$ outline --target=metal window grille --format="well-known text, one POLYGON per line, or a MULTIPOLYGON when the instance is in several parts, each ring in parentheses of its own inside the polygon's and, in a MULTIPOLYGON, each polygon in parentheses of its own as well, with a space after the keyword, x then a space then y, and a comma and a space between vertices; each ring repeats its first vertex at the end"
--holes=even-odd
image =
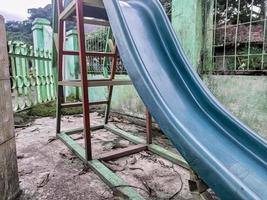
POLYGON ((267 11, 267 0, 214 0, 214 14, 213 35, 214 35, 213 42, 213 69, 216 74, 236 74, 243 75, 266 74, 267 70, 267 39, 266 41, 267 33, 266 27, 267 11))
MULTIPOLYGON (((111 27, 100 27, 93 31, 89 32, 86 36, 86 47, 87 51, 97 51, 102 52, 106 51, 106 45, 108 36, 109 28, 111 27)), ((88 57, 88 64, 89 68, 88 69, 90 74, 100 74, 102 73, 104 69, 103 68, 105 62, 105 66, 107 69, 108 73, 110 73, 110 68, 112 60, 112 58, 110 58, 88 57)), ((123 66, 120 56, 117 60, 117 67, 116 74, 128 74, 123 66)))

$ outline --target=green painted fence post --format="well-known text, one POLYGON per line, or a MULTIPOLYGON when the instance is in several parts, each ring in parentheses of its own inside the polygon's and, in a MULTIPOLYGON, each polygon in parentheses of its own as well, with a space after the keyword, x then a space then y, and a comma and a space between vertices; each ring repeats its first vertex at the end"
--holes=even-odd
MULTIPOLYGON (((29 77, 29 72, 28 61, 25 57, 21 57, 20 59, 21 65, 21 73, 23 84, 23 94, 24 98, 23 98, 21 103, 23 106, 22 108, 26 107, 30 107, 31 106, 31 102, 29 98, 29 88, 30 84, 29 77)), ((27 56, 28 54, 28 50, 29 46, 23 43, 20 46, 20 54, 24 56, 27 56)))
POLYGON ((212 20, 213 0, 172 0, 172 24, 175 31, 188 58, 195 69, 201 72, 203 68, 210 68, 211 63, 212 51, 212 38, 213 34, 211 30, 212 30, 213 22, 212 20))
POLYGON ((204 4, 204 14, 203 31, 204 37, 202 46, 203 58, 203 63, 201 71, 211 71, 213 67, 213 36, 214 38, 213 29, 213 24, 214 4, 214 0, 206 0, 204 4))
MULTIPOLYGON (((53 62, 49 61, 40 60, 35 62, 36 64, 36 74, 38 81, 37 91, 37 95, 38 103, 40 103, 55 99, 55 92, 54 73, 52 67, 52 63, 53 62)), ((33 35, 34 51, 36 56, 39 56, 45 58, 51 58, 52 46, 52 31, 50 26, 50 22, 46 19, 40 18, 36 18, 33 22, 33 28, 32 26, 33 35)))
MULTIPOLYGON (((65 68, 64 69, 64 77, 66 80, 70 80, 79 79, 79 61, 77 56, 65 56, 64 63, 65 66, 69 66, 65 68)), ((77 51, 78 49, 78 34, 76 30, 71 30, 66 33, 65 47, 66 48, 64 49, 77 51)), ((79 99, 79 88, 75 87, 65 87, 65 89, 64 93, 66 97, 71 96, 77 98, 75 99, 79 99)))

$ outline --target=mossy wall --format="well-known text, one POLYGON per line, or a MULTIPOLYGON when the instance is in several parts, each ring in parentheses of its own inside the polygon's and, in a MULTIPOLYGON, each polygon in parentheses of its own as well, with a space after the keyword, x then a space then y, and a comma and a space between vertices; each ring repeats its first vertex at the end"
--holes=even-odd
POLYGON ((221 103, 227 109, 243 122, 266 139, 267 139, 267 76, 219 76, 211 75, 209 76, 204 76, 203 80, 214 95, 221 103))
MULTIPOLYGON (((263 76, 218 76, 210 75, 208 76, 203 76, 203 80, 214 95, 222 105, 252 129, 267 139, 267 77, 263 76)), ((213 35, 212 30, 213 24, 213 1, 209 0, 200 0, 196 1, 192 0, 173 0, 172 3, 173 7, 172 18, 172 24, 175 31, 187 56, 197 71, 201 72, 204 67, 207 70, 212 70, 211 60, 207 59, 212 57, 212 41, 213 35)))
MULTIPOLYGON (((203 80, 206 85, 221 104, 235 116, 245 124, 260 135, 266 139, 267 139, 267 76, 225 76, 207 75, 203 76, 203 80)), ((140 98, 135 90, 132 86, 118 86, 114 88, 114 93, 112 101, 112 111, 118 112, 133 116, 140 117, 144 117, 145 108, 140 98)))

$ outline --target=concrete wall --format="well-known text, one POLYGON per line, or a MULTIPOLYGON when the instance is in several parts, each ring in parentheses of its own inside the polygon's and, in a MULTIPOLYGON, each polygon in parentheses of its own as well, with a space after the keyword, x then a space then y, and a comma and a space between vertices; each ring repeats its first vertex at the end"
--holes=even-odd
POLYGON ((178 38, 182 46, 187 47, 183 49, 194 67, 197 68, 201 63, 201 52, 203 36, 202 35, 202 19, 201 15, 202 9, 202 0, 173 0, 172 5, 173 9, 172 10, 172 22, 180 22, 178 23, 173 23, 173 27, 176 33, 179 37, 178 38))
MULTIPOLYGON (((114 91, 112 100, 111 105, 111 110, 117 112, 136 117, 141 118, 145 118, 145 112, 146 110, 144 105, 138 94, 133 86, 116 86, 115 88, 114 86, 114 91)), ((119 77, 122 78, 122 76, 119 77)))
POLYGON ((203 78, 205 83, 218 100, 232 113, 237 117, 243 122, 266 139, 267 139, 267 76, 217 76, 211 75, 213 76, 206 76, 203 78))
POLYGON ((13 115, 11 99, 11 93, 9 72, 8 61, 6 35, 4 22, 4 18, 0 15, 0 93, 1 91, 0 98, 0 200, 7 200, 15 198, 19 191, 19 185, 17 165, 16 151, 15 140, 15 135, 13 125, 13 115))
MULTIPOLYGON (((237 117, 247 125, 262 136, 267 138, 267 77, 261 76, 204 76, 203 79, 206 84, 211 91, 224 106, 237 117)), ((213 36, 212 31, 213 22, 212 20, 213 16, 212 12, 213 4, 213 0, 173 0, 173 6, 172 21, 173 27, 188 57, 196 70, 201 72, 203 67, 207 70, 212 70, 211 66, 212 40, 213 36)))

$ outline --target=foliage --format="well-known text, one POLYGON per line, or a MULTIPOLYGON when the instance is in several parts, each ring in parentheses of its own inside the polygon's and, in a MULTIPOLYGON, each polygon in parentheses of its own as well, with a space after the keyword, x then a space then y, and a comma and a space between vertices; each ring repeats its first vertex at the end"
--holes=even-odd
MULTIPOLYGON (((54 101, 49 102, 44 104, 38 104, 30 108, 30 109, 27 114, 27 115, 31 116, 40 117, 55 117, 56 115, 56 102, 54 101)), ((68 115, 81 114, 82 112, 82 108, 70 108, 68 109, 62 110, 62 114, 64 115, 68 115)))
POLYGON ((31 23, 27 20, 23 21, 10 21, 6 22, 7 35, 7 39, 9 40, 18 41, 22 41, 26 43, 32 43, 32 39, 31 28, 32 27, 31 23))
MULTIPOLYGON (((262 65, 262 47, 257 47, 256 45, 250 47, 250 55, 248 60, 248 57, 238 57, 238 69, 241 70, 245 68, 245 69, 249 68, 251 70, 260 70, 262 65)), ((239 54, 237 55, 244 55, 248 54, 248 47, 246 44, 245 46, 239 49, 237 53, 239 54)), ((264 60, 263 61, 264 63, 264 60)))
POLYGON ((168 15, 169 19, 171 19, 172 9, 172 0, 160 0, 160 1, 163 6, 165 10, 167 15, 168 15))
POLYGON ((250 17, 252 17, 252 21, 257 20, 264 19, 265 13, 265 4, 264 0, 229 0, 228 3, 228 9, 226 10, 227 6, 225 0, 217 0, 217 24, 219 25, 225 23, 226 13, 227 10, 227 17, 228 21, 226 21, 230 24, 236 24, 237 22, 238 15, 239 13, 239 22, 241 23, 248 22, 250 21, 250 17), (240 11, 238 12, 239 2, 240 4, 240 11), (251 12, 252 12, 252 16, 251 16, 251 12))
MULTIPOLYGON (((262 56, 262 47, 258 46, 259 45, 254 45, 250 47, 250 56, 248 56, 248 46, 247 44, 245 45, 241 45, 238 47, 236 57, 232 56, 228 56, 230 55, 234 55, 235 54, 234 49, 230 49, 227 51, 226 60, 226 64, 227 70, 235 70, 235 58, 236 60, 236 69, 239 70, 261 70, 262 65, 263 63, 263 69, 266 70, 267 68, 267 58, 266 56, 262 56)), ((220 68, 221 64, 220 60, 217 60, 217 62, 215 62, 216 68, 220 68)))
POLYGON ((32 33, 31 29, 32 27, 32 23, 35 18, 45 18, 49 20, 50 22, 52 19, 52 8, 51 4, 49 4, 43 8, 32 8, 28 10, 28 11, 30 15, 27 20, 21 21, 8 21, 6 22, 7 38, 9 40, 17 40, 30 44, 32 44, 32 33))
POLYGON ((46 5, 45 7, 41 8, 32 8, 28 9, 28 12, 30 15, 31 16, 27 19, 32 22, 35 18, 43 18, 48 19, 51 23, 52 19, 52 5, 50 4, 46 5))

